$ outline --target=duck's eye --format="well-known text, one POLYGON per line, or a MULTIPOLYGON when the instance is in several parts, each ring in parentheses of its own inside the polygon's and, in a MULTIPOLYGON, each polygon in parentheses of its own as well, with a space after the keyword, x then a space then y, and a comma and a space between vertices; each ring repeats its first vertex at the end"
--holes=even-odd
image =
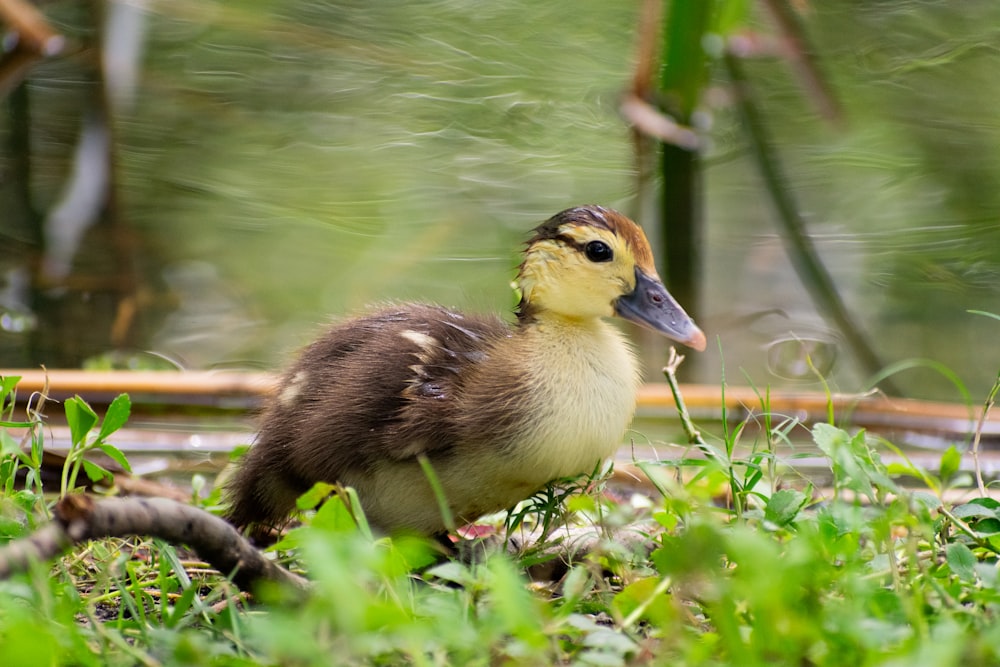
POLYGON ((585 249, 585 254, 588 259, 593 262, 607 262, 613 260, 613 250, 604 242, 595 240, 586 244, 585 249))

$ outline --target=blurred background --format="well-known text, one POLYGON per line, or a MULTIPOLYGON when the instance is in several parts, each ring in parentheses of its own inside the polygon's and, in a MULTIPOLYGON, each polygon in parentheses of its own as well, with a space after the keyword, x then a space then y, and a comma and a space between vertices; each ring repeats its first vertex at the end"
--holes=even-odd
MULTIPOLYGON (((1000 314, 1000 14, 998 2, 668 0, 662 3, 577 1, 484 3, 469 0, 240 3, 182 0, 4 2, 0 24, 6 35, 0 77, 0 367, 277 369, 327 322, 379 301, 419 299, 480 311, 511 311, 515 301, 510 286, 528 230, 561 209, 589 202, 615 207, 643 222, 669 286, 710 337, 709 351, 688 357, 685 380, 729 383, 861 391, 888 369, 895 391, 914 397, 981 401, 997 376, 1000 321, 969 310, 1000 314), (46 24, 21 25, 34 7, 46 24)), ((638 332, 650 380, 658 380, 665 344, 638 332)))

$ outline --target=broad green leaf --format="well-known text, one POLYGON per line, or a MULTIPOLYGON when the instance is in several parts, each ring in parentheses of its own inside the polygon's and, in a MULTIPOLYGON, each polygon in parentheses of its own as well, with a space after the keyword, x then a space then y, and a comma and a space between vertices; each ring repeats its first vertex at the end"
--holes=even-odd
POLYGON ((906 623, 906 606, 896 591, 889 589, 879 589, 873 593, 869 603, 880 617, 884 618, 886 617, 898 619, 902 623, 906 623))
POLYGON ((930 492, 917 490, 912 492, 911 497, 912 500, 922 505, 928 510, 932 510, 936 509, 942 505, 940 498, 930 492))
POLYGON ((785 526, 794 520, 805 502, 806 497, 802 492, 792 489, 783 489, 774 493, 768 501, 765 510, 765 519, 779 526, 785 526))
POLYGON ((102 423, 98 438, 104 439, 124 425, 127 421, 130 415, 131 404, 128 394, 119 394, 112 402, 109 406, 102 423))
POLYGON ((826 423, 817 423, 812 430, 812 436, 815 443, 826 456, 831 459, 835 459, 839 450, 844 447, 849 440, 848 434, 841 429, 826 423))
POLYGON ((594 586, 594 582, 590 574, 585 566, 578 564, 571 567, 571 568, 563 580, 562 589, 562 606, 559 608, 565 612, 570 612, 576 607, 577 603, 593 590, 594 586))
MULTIPOLYGON (((0 537, 5 543, 6 541, 22 537, 30 532, 30 528, 23 523, 12 517, 7 517, 0 515, 0 537)), ((7 649, 5 644, 4 649, 7 649)))
POLYGON ((93 482, 99 482, 105 480, 111 480, 113 477, 110 472, 98 464, 88 460, 84 459, 82 463, 84 470, 88 477, 93 482))
MULTIPOLYGON (((14 439, 10 434, 5 431, 0 431, 0 457, 13 456, 18 455, 21 451, 20 442, 14 439)), ((4 426, 0 423, 0 427, 4 426)))
POLYGON ((64 411, 71 433, 72 446, 77 446, 84 442, 87 435, 99 419, 93 409, 78 395, 66 400, 64 407, 64 411))
POLYGON ((526 643, 534 647, 544 646, 547 640, 542 631, 542 624, 539 612, 540 606, 537 600, 528 591, 520 575, 509 561, 503 558, 491 558, 486 565, 490 573, 489 590, 495 619, 500 622, 499 631, 509 633, 526 643))
POLYGON ((656 588, 660 585, 661 579, 657 577, 647 577, 636 581, 630 584, 614 597, 611 604, 612 609, 620 619, 627 617, 640 606, 646 605, 642 612, 640 617, 661 628, 670 627, 676 618, 676 609, 668 593, 656 594, 656 588))
POLYGON ((0 376, 0 410, 6 410, 7 406, 13 408, 13 400, 14 390, 21 378, 20 376, 0 376))
POLYGON ((942 482, 946 482, 960 469, 962 456, 960 451, 952 444, 942 455, 940 462, 939 474, 942 482))
POLYGON ((974 554, 968 547, 961 543, 956 542, 949 544, 946 548, 946 559, 951 570, 955 574, 964 581, 974 581, 976 576, 975 573, 975 567, 977 560, 974 554))
POLYGON ((864 495, 873 500, 875 499, 875 487, 896 492, 897 486, 890 477, 886 468, 877 452, 868 445, 864 431, 860 431, 853 437, 843 430, 826 423, 821 423, 814 426, 812 432, 815 444, 829 457, 837 485, 864 495))
POLYGON ((674 530, 679 521, 679 517, 676 512, 663 510, 656 510, 651 514, 654 520, 663 527, 670 531, 674 530))
POLYGON ((892 475, 905 475, 921 479, 925 479, 925 473, 920 470, 910 463, 903 461, 894 461, 886 465, 887 472, 892 475))
POLYGON ((131 472, 131 467, 124 453, 116 447, 108 443, 100 443, 99 448, 102 452, 121 466, 126 472, 131 472))
POLYGON ((425 571, 424 576, 436 578, 445 581, 452 582, 461 586, 472 586, 475 582, 475 577, 468 567, 456 561, 446 561, 425 571))
POLYGON ((235 446, 229 455, 229 461, 233 462, 238 460, 242 458, 250 449, 250 445, 244 444, 235 446))
POLYGON ((1000 534, 1000 520, 993 518, 987 518, 975 522, 972 527, 977 535, 989 537, 993 535, 1000 534))
POLYGON ((354 532, 358 530, 357 525, 349 510, 339 495, 333 495, 319 507, 311 523, 314 527, 337 533, 354 532))
POLYGON ((438 545, 425 538, 414 536, 400 535, 384 542, 387 548, 386 558, 379 569, 388 577, 395 577, 404 576, 412 572, 419 571, 437 562, 440 557, 440 551, 438 545))
POLYGON ((721 533, 715 526, 696 522, 679 535, 666 535, 661 536, 662 546, 651 553, 651 559, 661 574, 683 577, 717 567, 727 549, 721 533))
POLYGON ((977 505, 996 511, 1000 506, 1000 501, 990 497, 977 497, 969 500, 966 504, 977 505))
POLYGON ((337 486, 324 482, 317 482, 313 487, 299 497, 296 502, 297 508, 301 510, 306 510, 315 508, 334 492, 337 486))
POLYGON ((975 503, 968 503, 957 506, 952 510, 952 514, 956 517, 964 520, 972 518, 975 519, 994 519, 998 518, 995 511, 982 505, 975 503))
POLYGON ((566 501, 565 506, 568 511, 575 512, 594 512, 597 508, 597 504, 593 497, 589 495, 580 493, 570 496, 566 501))
POLYGON ((56 623, 42 623, 25 615, 20 617, 16 616, 10 620, 5 621, 3 649, 4 665, 54 665, 66 659, 66 642, 57 635, 69 633, 64 629, 60 630, 56 623))
POLYGON ((30 512, 34 510, 35 505, 42 497, 41 495, 27 490, 21 490, 14 493, 13 500, 17 506, 26 512, 30 512))

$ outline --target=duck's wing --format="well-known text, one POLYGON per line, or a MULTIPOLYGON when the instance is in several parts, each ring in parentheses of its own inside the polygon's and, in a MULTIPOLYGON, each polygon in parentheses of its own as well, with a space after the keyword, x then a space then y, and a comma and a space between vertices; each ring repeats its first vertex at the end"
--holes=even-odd
POLYGON ((366 469, 387 458, 400 460, 448 449, 456 444, 453 411, 465 377, 474 373, 473 367, 484 362, 497 340, 511 335, 510 328, 498 318, 469 316, 436 306, 411 305, 384 309, 337 325, 306 349, 287 375, 274 406, 265 414, 260 441, 276 438, 290 442, 284 447, 306 470, 311 466, 326 468, 345 466, 366 469), (281 432, 294 434, 292 443, 281 432))

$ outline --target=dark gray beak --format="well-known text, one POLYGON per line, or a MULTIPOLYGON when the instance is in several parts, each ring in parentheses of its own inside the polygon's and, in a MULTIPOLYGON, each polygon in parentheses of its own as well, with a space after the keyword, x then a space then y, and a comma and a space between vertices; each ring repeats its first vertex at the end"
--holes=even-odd
POLYGON ((703 333, 668 292, 665 287, 659 280, 650 277, 636 267, 636 286, 632 292, 617 299, 614 304, 616 313, 621 317, 641 325, 698 351, 703 351, 706 347, 706 339, 703 333))

